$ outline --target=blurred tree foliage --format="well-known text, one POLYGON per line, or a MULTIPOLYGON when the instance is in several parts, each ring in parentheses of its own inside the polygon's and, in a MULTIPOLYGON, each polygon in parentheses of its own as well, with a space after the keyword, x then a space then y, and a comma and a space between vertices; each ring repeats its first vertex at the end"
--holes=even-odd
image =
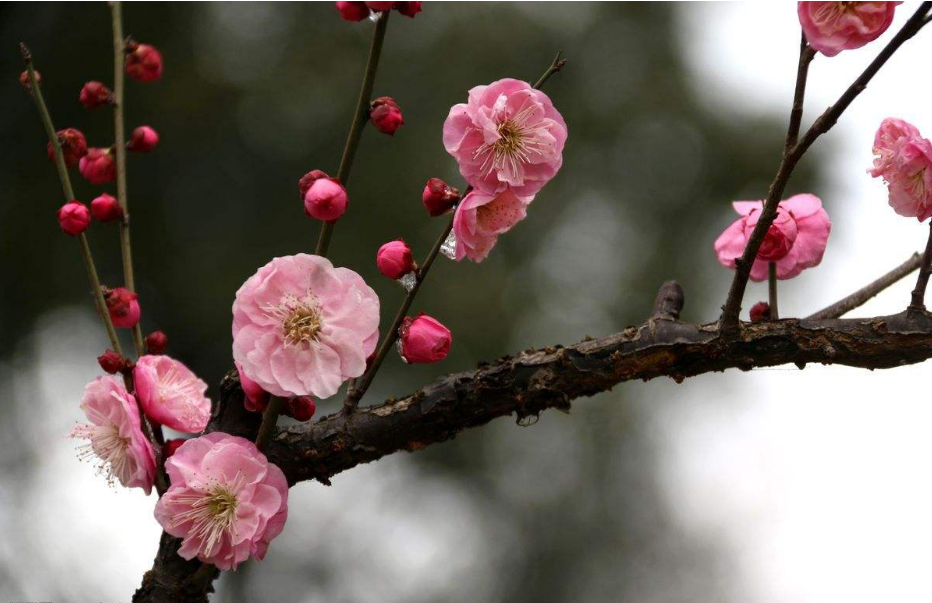
MULTIPOLYGON (((729 119, 698 103, 681 55, 689 51, 670 4, 431 3, 413 20, 393 14, 375 88, 376 95, 393 95, 404 110, 405 126, 392 138, 367 130, 350 179, 351 209, 336 229, 331 259, 360 272, 381 296, 386 324, 404 292, 377 274, 373 255, 382 242, 402 236, 421 258, 443 225, 423 212, 419 195, 426 179, 437 175, 461 187, 454 163, 441 146, 441 126, 451 104, 465 101, 468 88, 506 76, 534 80, 561 49, 570 62, 545 88, 570 125, 563 172, 537 196, 526 221, 502 240, 485 263, 455 265, 442 258, 414 307, 436 316, 454 331, 453 352, 441 365, 409 367, 390 357, 367 402, 415 389, 436 375, 529 347, 603 335, 644 319, 660 282, 676 277, 687 291, 686 320, 714 320, 730 274, 716 265, 710 243, 731 217, 730 200, 763 197, 782 148, 783 124, 762 119, 729 119)), ((275 255, 312 251, 319 225, 303 215, 296 180, 312 167, 335 172, 361 77, 372 24, 342 22, 330 3, 131 3, 124 8, 126 32, 163 50, 166 68, 160 83, 127 85, 127 127, 150 124, 161 134, 161 145, 152 155, 130 155, 128 172, 137 280, 144 309, 144 330, 163 329, 170 337, 169 351, 215 386, 230 367, 230 304, 240 283, 275 255)), ((720 579, 703 543, 678 542, 661 508, 633 387, 624 389, 626 405, 613 394, 579 405, 572 419, 552 415, 527 431, 503 422, 410 457, 427 473, 442 472, 466 483, 499 519, 514 525, 520 540, 502 553, 508 561, 496 578, 503 601, 645 601, 645 592, 666 592, 665 601, 717 598, 720 579)), ((75 243, 58 232, 53 211, 63 202, 34 107, 16 81, 21 68, 16 42, 25 40, 33 50, 56 126, 81 128, 93 146, 107 146, 113 128, 109 111, 86 112, 76 101, 83 81, 112 79, 109 14, 104 3, 6 4, 0 7, 0 89, 4 110, 0 114, 0 251, 5 283, 0 301, 0 331, 8 358, 46 312, 64 304, 92 306, 75 243)), ((290 600, 311 581, 337 585, 346 577, 324 559, 298 559, 308 574, 284 575, 251 567, 232 578, 247 592, 261 584, 265 600, 290 600)), ((115 285, 121 276, 116 226, 94 224, 89 235, 104 281, 115 285)), ((78 196, 87 202, 100 191, 73 172, 78 196)), ((807 165, 789 186, 794 193, 813 180, 807 165)), ((469 600, 469 584, 450 586, 449 600, 469 600)))

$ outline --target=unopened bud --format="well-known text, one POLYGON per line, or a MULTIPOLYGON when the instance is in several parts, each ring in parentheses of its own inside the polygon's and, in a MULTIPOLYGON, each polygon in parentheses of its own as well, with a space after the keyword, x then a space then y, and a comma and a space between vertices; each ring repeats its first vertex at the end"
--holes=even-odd
POLYGON ((322 171, 316 169, 308 172, 299 179, 298 185, 300 194, 302 199, 304 198, 308 190, 314 182, 322 178, 329 178, 329 175, 322 171))
POLYGON ((165 349, 167 347, 168 339, 167 335, 161 330, 157 330, 146 336, 145 341, 146 350, 148 354, 161 354, 165 349))
POLYGON ((99 364, 102 370, 109 374, 116 374, 125 370, 127 366, 126 360, 123 356, 116 352, 111 350, 107 350, 97 358, 99 364))
MULTIPOLYGON (((72 167, 78 164, 81 158, 85 156, 88 151, 86 139, 82 132, 73 128, 68 128, 57 132, 58 139, 61 147, 64 161, 67 167, 72 167)), ((50 161, 55 161, 55 152, 53 144, 50 141, 47 146, 48 157, 50 161)))
POLYGON ((131 151, 138 152, 149 152, 155 149, 159 141, 159 136, 157 132, 149 126, 139 126, 133 130, 130 141, 126 143, 126 148, 131 151))
POLYGON ((125 62, 125 71, 128 77, 135 80, 143 82, 152 82, 161 78, 163 66, 161 54, 154 46, 132 42, 126 48, 127 52, 125 62))
MULTIPOLYGON (((29 76, 28 70, 21 72, 19 77, 19 81, 24 88, 27 92, 31 92, 32 88, 29 76)), ((41 84, 42 78, 40 72, 34 71, 37 84, 41 84)))
POLYGON ((61 207, 57 213, 58 221, 62 231, 71 236, 76 236, 86 231, 90 223, 90 213, 87 207, 81 202, 76 200, 72 200, 61 207))
POLYGON ((431 217, 435 217, 443 214, 449 211, 460 199, 460 194, 458 190, 450 186, 445 182, 438 178, 430 178, 426 184, 422 194, 422 201, 425 208, 431 217))
POLYGON ((396 280, 415 269, 415 264, 411 249, 401 238, 387 243, 381 246, 377 253, 377 266, 381 274, 391 279, 396 280))
POLYGON ((132 328, 139 322, 141 314, 141 310, 138 300, 138 295, 122 287, 104 290, 104 296, 108 311, 113 325, 118 328, 132 328))
POLYGON ((403 15, 410 18, 414 18, 417 13, 421 12, 422 8, 422 1, 400 1, 398 2, 394 2, 394 9, 403 15))
POLYGON ((342 19, 353 22, 359 22, 370 16, 370 10, 364 1, 337 1, 335 3, 336 9, 340 12, 342 19))
POLYGON ((770 305, 766 302, 758 302, 752 306, 749 313, 751 322, 754 323, 770 320, 771 316, 770 305))
POLYGON ((390 97, 384 96, 373 100, 370 105, 370 119, 374 126, 381 132, 392 136, 404 123, 403 117, 399 105, 390 97))
POLYGON ((314 400, 309 396, 300 396, 289 399, 283 413, 301 422, 310 420, 316 412, 316 405, 314 400))
POLYGON ((99 148, 89 148, 87 152, 79 161, 79 170, 82 176, 92 184, 102 184, 111 182, 115 179, 116 171, 115 161, 112 153, 109 149, 99 148))
POLYGON ((345 212, 348 202, 348 197, 345 189, 336 179, 322 178, 315 181, 307 191, 304 197, 304 205, 306 214, 319 220, 326 221, 334 221, 341 217, 345 212))
POLYGON ((449 329, 435 319, 423 313, 414 319, 406 317, 400 331, 399 350, 403 360, 408 363, 431 363, 441 361, 448 355, 452 342, 452 335, 449 329))
POLYGON ((116 198, 106 193, 104 193, 92 200, 90 208, 91 213, 95 219, 101 222, 109 222, 123 218, 122 208, 116 198))
POLYGON ((79 95, 79 101, 86 109, 94 109, 107 104, 111 104, 114 99, 112 91, 99 81, 88 81, 82 88, 79 95))

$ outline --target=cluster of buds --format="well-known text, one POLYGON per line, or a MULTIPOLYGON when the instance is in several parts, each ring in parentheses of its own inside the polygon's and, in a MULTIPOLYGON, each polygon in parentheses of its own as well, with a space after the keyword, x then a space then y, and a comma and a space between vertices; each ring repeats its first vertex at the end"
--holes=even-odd
POLYGON ((330 222, 337 220, 344 214, 348 205, 348 196, 346 190, 337 178, 331 178, 324 172, 320 170, 312 170, 299 179, 299 191, 304 202, 305 213, 309 216, 319 220, 330 222))
POLYGON ((446 213, 452 209, 460 199, 460 192, 439 178, 430 178, 426 184, 422 194, 422 201, 425 208, 431 217, 436 217, 446 213))
POLYGON ((114 102, 114 96, 111 90, 102 83, 98 81, 88 81, 82 88, 79 95, 79 101, 86 109, 94 109, 114 102))
POLYGON ((452 342, 452 335, 449 329, 432 317, 422 313, 414 318, 406 317, 400 329, 398 343, 398 350, 401 357, 408 364, 422 363, 431 363, 441 361, 448 355, 452 342))
POLYGON ((375 127, 381 132, 392 136, 404 123, 400 107, 392 97, 384 96, 377 98, 370 103, 369 114, 370 120, 375 127))
POLYGON ((394 9, 401 14, 410 18, 414 18, 422 9, 420 1, 409 2, 353 1, 337 1, 335 4, 337 10, 343 19, 352 22, 359 22, 371 16, 373 12, 378 13, 385 12, 394 9))
POLYGON ((141 310, 138 300, 138 294, 122 287, 111 289, 105 287, 103 290, 104 297, 111 320, 114 327, 121 328, 132 328, 140 322, 141 310))

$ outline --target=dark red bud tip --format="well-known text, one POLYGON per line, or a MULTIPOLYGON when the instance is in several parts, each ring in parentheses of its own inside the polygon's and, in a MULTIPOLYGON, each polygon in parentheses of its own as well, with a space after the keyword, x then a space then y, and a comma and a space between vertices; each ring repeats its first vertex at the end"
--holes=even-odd
POLYGON ((286 407, 284 410, 284 414, 302 422, 310 420, 316 412, 316 405, 313 399, 308 396, 299 396, 288 400, 286 407))
POLYGON ((99 364, 102 370, 109 374, 116 374, 127 370, 127 362, 124 357, 112 350, 107 350, 97 358, 99 364))
POLYGON ((158 330, 151 333, 145 338, 146 350, 148 354, 161 354, 165 349, 167 347, 168 339, 167 335, 162 331, 158 330))
POLYGON ((308 172, 299 179, 298 184, 300 194, 302 199, 306 196, 307 191, 316 180, 324 178, 329 178, 329 175, 321 170, 314 169, 308 172))
POLYGON ((767 302, 758 302, 751 307, 750 312, 750 319, 752 323, 756 323, 769 320, 771 319, 770 307, 767 302))
POLYGON ((417 13, 421 12, 422 8, 422 1, 403 1, 401 2, 394 2, 393 8, 403 15, 410 18, 414 18, 417 13))
MULTIPOLYGON (((21 72, 19 78, 19 82, 24 88, 27 92, 31 92, 32 87, 30 82, 28 70, 21 72)), ((42 78, 40 72, 35 71, 35 75, 37 83, 41 85, 42 78)))
POLYGON ((186 439, 180 438, 166 441, 163 448, 163 455, 164 459, 170 458, 178 449, 182 445, 186 442, 186 439))
POLYGON ((399 106, 392 97, 383 96, 372 101, 370 105, 370 119, 373 124, 379 131, 392 136, 404 123, 402 112, 399 106))
POLYGON ((363 20, 370 16, 370 10, 364 1, 336 1, 335 6, 343 19, 352 22, 358 22, 363 20))

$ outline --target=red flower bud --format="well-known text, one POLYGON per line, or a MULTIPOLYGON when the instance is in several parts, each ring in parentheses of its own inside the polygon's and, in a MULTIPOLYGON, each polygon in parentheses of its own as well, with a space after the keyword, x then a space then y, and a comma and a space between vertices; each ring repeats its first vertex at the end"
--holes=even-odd
POLYGON ((406 317, 400 330, 399 351, 403 360, 408 363, 433 363, 444 359, 449 352, 452 341, 452 334, 447 328, 434 318, 422 313, 414 319, 406 317))
POLYGON ((380 11, 386 11, 391 10, 395 2, 387 1, 366 1, 365 3, 371 10, 380 11))
POLYGON ((308 190, 315 181, 322 178, 329 178, 329 175, 322 171, 316 169, 310 171, 300 178, 298 184, 300 194, 302 199, 304 198, 308 190))
POLYGON ((101 222, 109 222, 123 218, 123 211, 116 198, 106 193, 104 193, 92 200, 90 208, 91 213, 95 219, 101 222))
POLYGON ((121 328, 132 328, 139 322, 141 314, 141 310, 138 300, 138 295, 122 287, 112 289, 104 289, 104 294, 105 300, 110 317, 114 327, 121 328))
POLYGON ((76 236, 86 231, 90 223, 90 213, 87 207, 81 202, 76 200, 72 200, 61 207, 57 213, 59 224, 63 232, 71 236, 76 236))
POLYGON ((334 221, 341 217, 344 213, 348 204, 348 197, 345 189, 336 179, 326 178, 320 178, 313 182, 304 197, 304 204, 306 214, 319 220, 326 221, 334 221))
POLYGON ((167 335, 161 330, 157 330, 146 336, 145 340, 146 352, 149 354, 161 354, 165 349, 167 347, 168 339, 167 335))
POLYGON ((377 266, 380 272, 386 277, 394 280, 399 278, 415 269, 415 264, 410 247, 401 239, 398 239, 387 243, 381 246, 377 253, 377 266))
POLYGON ((126 359, 115 351, 107 350, 97 358, 100 367, 108 374, 116 374, 126 369, 127 365, 126 359))
POLYGON ((171 457, 187 440, 183 438, 176 439, 172 439, 165 442, 163 449, 163 460, 171 457))
POLYGON ((135 80, 143 82, 151 82, 160 79, 163 67, 162 58, 160 52, 153 46, 145 44, 139 44, 133 43, 127 46, 127 52, 125 62, 125 71, 128 77, 135 80))
POLYGON ((289 399, 283 413, 301 422, 310 420, 316 412, 316 405, 313 399, 309 396, 300 396, 289 399))
MULTIPOLYGON (((19 81, 24 88, 27 92, 31 92, 31 82, 30 82, 28 70, 22 72, 19 77, 19 81)), ((41 85, 42 78, 40 72, 35 71, 35 75, 37 83, 41 85)))
POLYGON ((115 179, 116 171, 115 161, 113 155, 109 149, 99 148, 89 148, 87 152, 79 161, 79 170, 82 176, 92 184, 102 184, 111 182, 115 179))
POLYGON ((148 152, 154 150, 159 141, 159 136, 157 132, 149 126, 139 126, 133 130, 131 140, 126 144, 126 148, 131 151, 138 152, 148 152))
POLYGON ((241 386, 245 396, 244 402, 244 406, 246 410, 254 412, 265 412, 268 406, 270 395, 265 391, 254 381, 245 374, 238 363, 235 363, 241 386))
POLYGON ((381 132, 392 136, 404 123, 402 114, 399 105, 390 97, 384 96, 373 100, 370 105, 370 119, 374 126, 381 132))
MULTIPOLYGON (((62 150, 64 161, 67 167, 72 167, 80 162, 78 161, 87 154, 88 150, 85 136, 79 130, 72 128, 68 128, 57 132, 58 139, 62 150)), ((55 153, 53 145, 50 141, 47 146, 48 157, 50 161, 55 161, 55 153)))
POLYGON ((431 178, 426 184, 422 194, 422 201, 425 208, 431 217, 436 217, 449 211, 460 199, 460 194, 458 190, 450 186, 445 182, 438 178, 431 178))
POLYGON ((359 1, 335 1, 336 8, 340 13, 342 18, 347 21, 356 22, 362 21, 370 15, 370 11, 365 2, 359 1))
POLYGON ((751 307, 750 312, 750 319, 752 323, 755 323, 770 320, 771 313, 769 304, 766 302, 758 302, 751 307))
POLYGON ((86 109, 94 109, 107 104, 111 104, 114 101, 113 92, 102 83, 98 81, 88 81, 82 88, 79 95, 79 101, 86 109))
POLYGON ((421 12, 422 8, 422 1, 401 1, 399 2, 394 2, 394 9, 398 11, 401 14, 410 18, 414 18, 417 13, 421 12))

